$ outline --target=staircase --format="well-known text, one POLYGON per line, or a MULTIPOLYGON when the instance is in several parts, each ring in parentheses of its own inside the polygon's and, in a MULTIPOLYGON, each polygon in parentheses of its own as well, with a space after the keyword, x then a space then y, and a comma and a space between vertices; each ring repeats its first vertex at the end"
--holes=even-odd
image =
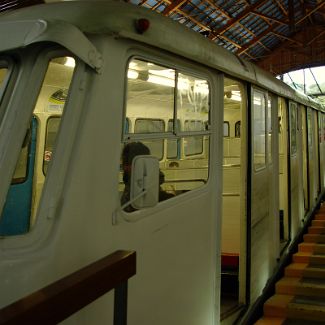
POLYGON ((264 316, 254 325, 298 325, 302 324, 307 325, 325 324, 325 205, 323 205, 316 214, 307 234, 304 235, 304 242, 300 244, 298 252, 294 254, 292 263, 286 267, 284 277, 276 283, 276 291, 275 295, 268 299, 264 305, 264 316))

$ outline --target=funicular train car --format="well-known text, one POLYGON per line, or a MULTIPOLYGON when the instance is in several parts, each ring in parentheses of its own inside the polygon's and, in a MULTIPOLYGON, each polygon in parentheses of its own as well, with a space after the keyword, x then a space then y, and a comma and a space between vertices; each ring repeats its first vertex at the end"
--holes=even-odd
MULTIPOLYGON (((0 241, 1 307, 5 306, 118 249, 130 249, 138 252, 137 275, 129 282, 129 324, 206 324, 231 323, 249 313, 290 246, 324 193, 324 153, 325 117, 323 107, 293 90, 254 66, 235 57, 203 37, 165 18, 141 8, 114 1, 95 2, 70 2, 47 4, 18 10, 0 15, 0 169, 2 184, 0 191, 1 214, 0 227, 0 241), (146 154, 137 151, 132 167, 133 177, 126 182, 122 155, 125 145, 137 142, 146 146, 146 154), (159 200, 159 189, 169 194, 167 199, 159 200), (120 202, 126 190, 130 191, 127 202, 120 202), (151 171, 149 176, 143 174, 143 166, 151 171)), ((113 295, 109 293, 65 321, 67 325, 112 322, 113 295)))

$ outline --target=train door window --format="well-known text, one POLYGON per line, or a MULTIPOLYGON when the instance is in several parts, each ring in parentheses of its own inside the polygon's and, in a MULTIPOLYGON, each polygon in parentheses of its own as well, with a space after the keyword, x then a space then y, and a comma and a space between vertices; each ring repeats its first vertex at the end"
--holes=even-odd
POLYGON ((289 200, 288 191, 289 185, 288 181, 289 167, 288 160, 287 158, 289 154, 288 137, 288 114, 287 103, 284 98, 279 98, 278 103, 278 132, 279 172, 279 227, 280 247, 280 251, 282 251, 290 237, 289 220, 289 200))
POLYGON ((60 116, 52 116, 48 118, 45 139, 45 146, 43 160, 43 171, 44 175, 46 175, 48 167, 48 165, 51 159, 57 134, 60 126, 61 118, 60 116))
POLYGON ((235 136, 236 138, 240 138, 241 134, 241 121, 237 121, 235 124, 235 136))
POLYGON ((7 199, 2 214, 0 226, 0 233, 4 236, 16 235, 26 233, 34 223, 39 202, 48 168, 48 164, 53 155, 55 138, 59 128, 60 121, 68 91, 73 76, 74 66, 70 64, 75 59, 66 57, 57 57, 50 60, 36 103, 34 110, 34 117, 30 129, 27 130, 26 135, 13 177, 12 184, 8 192, 7 199), (38 135, 36 137, 36 127, 38 135))
POLYGON ((296 154, 297 150, 297 106, 295 103, 291 102, 290 103, 289 109, 290 119, 289 121, 290 125, 290 151, 291 155, 292 155, 296 154))
POLYGON ((272 150, 272 133, 273 135, 272 128, 272 97, 269 97, 267 103, 267 141, 268 163, 271 164, 272 164, 273 159, 272 150))
MULTIPOLYGON (((204 147, 204 141, 209 142, 209 88, 207 80, 181 73, 175 69, 169 67, 138 59, 133 59, 129 62, 127 76, 126 118, 135 121, 134 128, 124 132, 123 139, 122 160, 126 163, 131 163, 130 150, 132 146, 137 147, 144 154, 149 153, 157 157, 160 161, 161 177, 160 181, 161 189, 174 196, 204 185, 208 177, 208 145, 204 147), (194 161, 195 168, 192 168, 190 173, 185 173, 190 165, 184 163, 185 157, 194 161), (141 142, 141 144, 131 144, 135 142, 141 142), (165 143, 168 148, 163 148, 165 143), (173 160, 171 163, 166 160, 173 160)), ((122 183, 118 186, 123 192, 121 201, 125 200, 125 196, 129 183, 125 182, 124 189, 122 183)), ((125 165, 123 169, 124 175, 123 179, 129 180, 124 174, 129 174, 128 169, 125 165)), ((133 209, 125 210, 131 213, 133 209)))
POLYGON ((229 137, 230 135, 230 131, 228 130, 230 130, 229 126, 229 122, 228 121, 224 121, 223 126, 223 136, 225 137, 229 137))
POLYGON ((266 101, 265 94, 259 90, 255 90, 253 100, 253 159, 254 167, 255 171, 264 168, 266 164, 266 141, 265 137, 266 133, 266 101))
MULTIPOLYGON (((177 116, 180 120, 181 132, 188 133, 197 133, 207 131, 204 129, 208 126, 209 114, 209 89, 207 81, 205 80, 179 73, 177 81, 177 90, 178 94, 177 99, 177 116)), ((203 147, 204 149, 203 141, 204 141, 202 136, 197 136, 193 137, 184 137, 184 155, 188 157, 203 154, 203 147)))
POLYGON ((308 156, 307 151, 308 153, 307 140, 307 111, 306 107, 301 105, 299 108, 301 110, 302 118, 302 154, 303 162, 302 160, 303 172, 303 186, 304 202, 304 206, 305 214, 308 212, 309 208, 309 200, 308 179, 308 156))
MULTIPOLYGON (((203 153, 203 137, 199 136, 200 137, 185 137, 184 140, 184 152, 185 156, 188 156, 199 155, 203 153)), ((187 132, 204 131, 204 125, 203 121, 199 121, 193 120, 190 121, 186 120, 184 124, 184 131, 187 132)))

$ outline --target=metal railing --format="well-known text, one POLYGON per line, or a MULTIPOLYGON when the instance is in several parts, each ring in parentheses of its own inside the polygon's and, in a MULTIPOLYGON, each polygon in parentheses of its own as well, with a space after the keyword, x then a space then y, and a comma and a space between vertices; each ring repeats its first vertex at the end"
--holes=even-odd
POLYGON ((127 325, 127 282, 129 278, 136 274, 136 253, 131 251, 118 251, 105 257, 61 279, 17 301, 5 307, 0 310, 0 325, 21 324, 45 324, 49 325, 59 323, 111 290, 115 288, 114 297, 114 325, 127 325))

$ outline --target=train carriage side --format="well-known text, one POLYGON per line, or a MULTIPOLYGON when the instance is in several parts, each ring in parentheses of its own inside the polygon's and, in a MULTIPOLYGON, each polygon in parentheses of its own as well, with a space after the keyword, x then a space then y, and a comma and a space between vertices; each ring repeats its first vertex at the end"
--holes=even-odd
MULTIPOLYGON (((4 205, 32 116, 37 120, 35 160, 28 167, 33 167, 31 195, 27 216, 28 227, 21 233, 9 233, 0 223, 1 241, 0 277, 4 280, 1 284, 1 307, 6 305, 118 249, 131 249, 138 252, 138 273, 129 283, 129 324, 219 324, 221 311, 226 322, 239 313, 250 311, 276 268, 284 247, 291 244, 324 191, 324 114, 319 106, 248 63, 242 62, 202 37, 148 11, 121 3, 109 2, 88 3, 80 2, 35 6, 0 17, 0 30, 5 31, 24 17, 21 30, 16 29, 17 42, 0 44, 0 173, 4 181, 0 193, 0 202, 4 205), (151 157, 156 163, 152 177, 155 189, 148 189, 149 196, 134 195, 137 154, 141 162, 151 167, 151 157), (26 28, 35 31, 40 16, 49 21, 59 19, 62 23, 44 25, 42 33, 22 46, 19 41, 26 28), (140 30, 135 23, 140 18, 148 19, 149 30, 140 30), (86 13, 89 18, 82 21, 78 18, 86 13), (158 32, 164 36, 157 41, 158 32)), ((66 324, 112 323, 113 295, 108 294, 67 320, 66 324)), ((13 218, 6 215, 3 209, 2 220, 13 218)))
MULTIPOLYGON (((1 151, 7 153, 7 163, 2 165, 2 172, 7 175, 9 169, 13 172, 25 132, 17 131, 20 125, 27 126, 33 113, 39 121, 38 138, 34 178, 35 222, 30 219, 31 227, 25 234, 4 234, 1 243, 1 268, 2 285, 1 306, 5 305, 117 249, 128 248, 138 252, 138 271, 136 281, 130 281, 129 296, 129 324, 144 324, 214 324, 216 316, 217 282, 217 254, 218 218, 220 205, 221 178, 220 170, 222 145, 218 145, 218 122, 222 127, 222 105, 223 97, 222 78, 202 65, 131 40, 118 39, 108 34, 89 37, 103 57, 104 63, 99 74, 79 53, 78 45, 70 46, 70 52, 59 46, 47 42, 5 51, 3 57, 12 57, 20 63, 13 67, 23 75, 25 64, 31 65, 29 77, 15 79, 13 73, 9 81, 15 83, 15 91, 7 87, 4 96, 22 98, 32 93, 31 100, 23 105, 8 104, 1 122, 3 132, 5 128, 7 142, 1 141, 1 151), (141 141, 160 162, 160 169, 166 175, 159 187, 173 195, 152 207, 124 211, 121 207, 120 161, 123 145, 141 141), (55 96, 59 91, 68 93, 68 97, 62 101, 55 96), (70 68, 66 61, 71 56, 75 57, 76 65, 70 68), (20 116, 18 126, 15 119, 16 114, 20 116), (12 129, 5 126, 15 124, 12 129)), ((69 319, 66 323, 102 323, 112 321, 112 293, 69 319)))

